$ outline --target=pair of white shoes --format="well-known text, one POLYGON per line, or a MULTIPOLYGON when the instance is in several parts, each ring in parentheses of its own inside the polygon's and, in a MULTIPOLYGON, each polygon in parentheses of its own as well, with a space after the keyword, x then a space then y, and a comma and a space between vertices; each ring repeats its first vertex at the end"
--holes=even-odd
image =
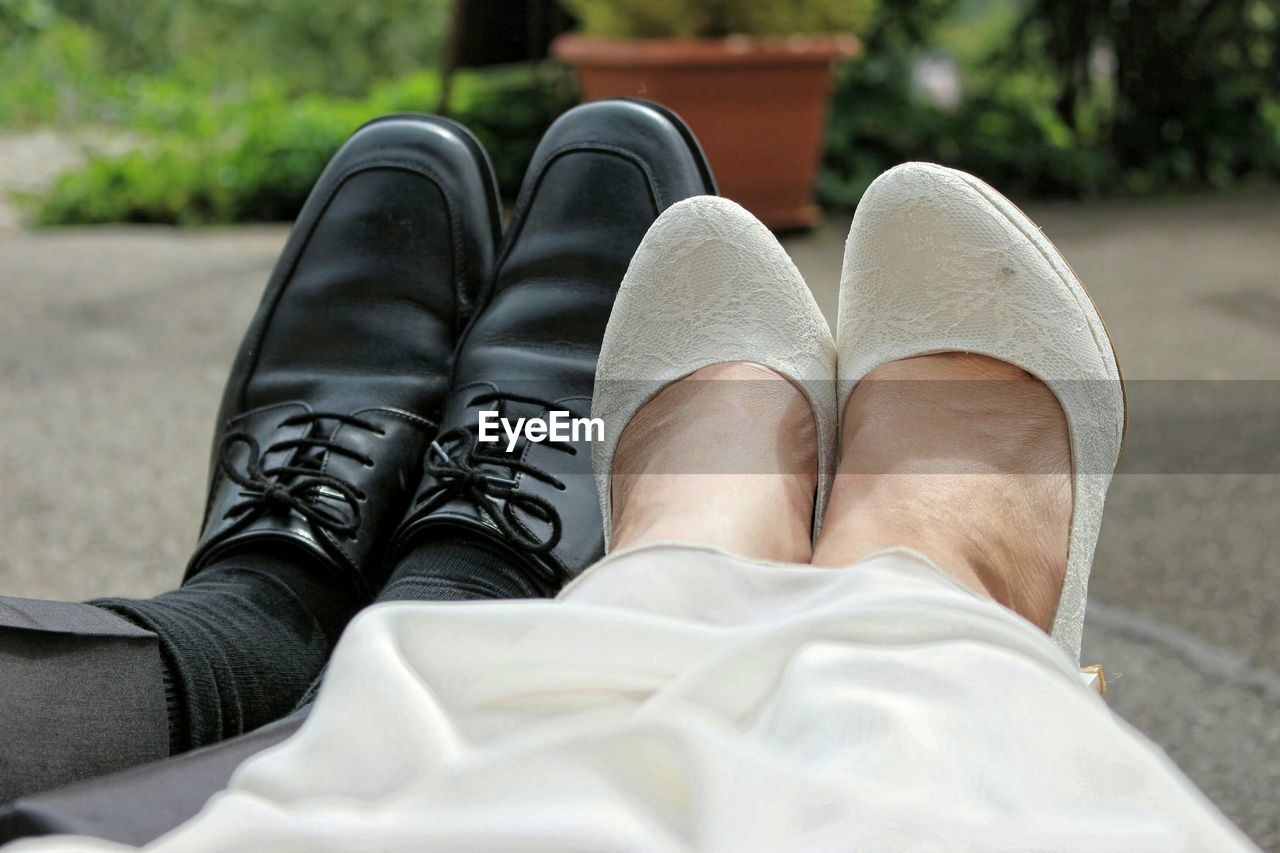
POLYGON ((798 271, 774 236, 740 206, 719 197, 695 197, 672 206, 653 223, 630 264, 603 340, 592 415, 605 421, 605 439, 592 446, 606 531, 612 518, 609 472, 618 438, 637 411, 662 388, 710 364, 754 361, 794 381, 811 403, 818 431, 819 465, 814 527, 820 523, 837 462, 841 417, 852 388, 873 369, 888 362, 931 353, 959 351, 985 355, 1015 365, 1043 381, 1060 400, 1069 428, 1074 494, 1066 575, 1052 628, 1052 637, 1078 661, 1089 572, 1100 526, 1105 493, 1121 449, 1125 428, 1125 404, 1117 361, 1103 322, 1086 291, 1055 247, 1021 211, 985 183, 962 172, 926 163, 908 163, 884 173, 869 187, 856 210, 845 253, 835 339, 798 271))

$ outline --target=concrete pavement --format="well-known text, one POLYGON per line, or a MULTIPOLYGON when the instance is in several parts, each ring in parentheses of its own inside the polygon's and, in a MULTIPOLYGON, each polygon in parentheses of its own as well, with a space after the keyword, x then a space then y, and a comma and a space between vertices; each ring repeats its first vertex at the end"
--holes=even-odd
MULTIPOLYGON (((7 546, 0 555, 0 594, 79 599, 101 594, 146 595, 170 588, 178 579, 199 524, 212 423, 227 366, 287 231, 275 226, 188 232, 164 228, 115 228, 27 231, 0 225, 0 420, 5 438, 0 444, 0 524, 7 546)), ((1164 469, 1139 453, 1133 470, 1116 477, 1096 561, 1084 658, 1105 663, 1114 683, 1108 699, 1120 714, 1161 745, 1219 806, 1265 848, 1280 849, 1280 524, 1280 476, 1247 467, 1164 469)), ((1280 195, 1244 195, 1146 203, 1031 205, 1028 211, 1063 249, 1105 314, 1130 381, 1280 379, 1280 195)), ((832 318, 846 220, 833 220, 814 233, 785 242, 832 318)), ((1153 394, 1135 399, 1133 424, 1161 424, 1172 415, 1153 394)), ((1240 385, 1270 406, 1280 383, 1240 385)))

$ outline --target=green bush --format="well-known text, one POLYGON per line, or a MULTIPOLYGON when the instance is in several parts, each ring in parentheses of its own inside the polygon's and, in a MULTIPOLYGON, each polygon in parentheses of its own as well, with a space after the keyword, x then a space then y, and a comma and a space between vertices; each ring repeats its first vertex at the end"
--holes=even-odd
POLYGON ((1057 83, 1053 106, 1062 122, 1108 154, 1118 171, 1118 184, 1133 194, 1196 186, 1223 187, 1255 174, 1280 174, 1280 139, 1275 118, 1280 109, 1280 6, 1273 0, 1128 0, 1124 4, 1064 3, 1054 0, 1031 0, 1006 60, 1039 67, 1057 83), (1113 73, 1099 75, 1094 67, 1099 45, 1107 45, 1114 54, 1113 73))
POLYGON ((800 34, 860 33, 868 21, 876 0, 561 0, 564 6, 581 21, 585 35, 609 38, 716 37, 738 34, 754 36, 784 36, 800 34))
POLYGON ((0 127, 51 124, 113 123, 132 116, 134 80, 160 78, 192 99, 218 97, 268 79, 289 95, 316 93, 357 97, 365 95, 376 82, 439 66, 450 0, 383 0, 377 3, 316 3, 311 0, 55 0, 0 0, 0 127))
POLYGON ((101 42, 92 31, 58 15, 46 0, 0 0, 0 126, 29 126, 42 123, 74 121, 79 115, 84 101, 92 98, 101 78, 101 42))
MULTIPOLYGON (((83 168, 64 175, 34 204, 37 224, 76 224, 127 222, 199 224, 293 219, 328 159, 357 126, 387 112, 432 112, 439 98, 439 77, 431 72, 423 72, 375 87, 365 99, 343 99, 311 95, 289 99, 278 86, 260 84, 240 92, 236 99, 221 100, 186 97, 171 81, 155 80, 135 85, 135 127, 151 132, 150 140, 124 155, 95 157, 83 168)), ((450 101, 453 116, 473 130, 489 149, 504 194, 513 195, 540 136, 553 119, 575 101, 564 77, 549 68, 508 68, 498 72, 467 72, 456 75, 450 101)))
POLYGON ((104 67, 109 74, 131 73, 168 74, 178 69, 195 69, 224 81, 271 77, 285 84, 290 93, 312 91, 359 96, 374 82, 437 66, 451 3, 447 0, 380 0, 376 3, 354 2, 317 3, 312 0, 37 0, 1 0, 5 2, 40 3, 52 8, 57 16, 96 33, 102 43, 104 67))
MULTIPOLYGON (((841 67, 833 95, 818 199, 828 206, 851 208, 877 173, 906 159, 932 160, 967 169, 1015 194, 1083 196, 1218 187, 1280 172, 1280 21, 1273 0, 1128 0, 1124 3, 1065 3, 1043 0, 563 0, 595 35, 631 37, 854 31, 865 43, 865 58, 841 67), (927 54, 955 58, 963 83, 963 98, 953 109, 934 106, 912 88, 913 65, 927 54), (1115 73, 1109 76, 1095 67, 1097 49, 1114 48, 1115 73)), ((436 63, 449 0, 393 0, 380 4, 315 4, 310 0, 0 0, 0 125, 105 124, 140 140, 138 149, 118 157, 94 156, 85 168, 62 177, 33 207, 39 223, 140 221, 194 223, 290 219, 328 158, 354 128, 381 113, 434 110, 440 97, 436 63)), ((565 70, 549 65, 457 74, 451 109, 490 149, 503 191, 512 196, 543 129, 575 100, 565 70)))
POLYGON ((1052 110, 1053 86, 1043 77, 993 65, 991 53, 1010 41, 1019 21, 1019 7, 1012 2, 988 3, 979 8, 959 0, 885 0, 865 38, 865 59, 840 67, 830 109, 824 162, 817 193, 822 204, 845 209, 854 207, 869 183, 884 170, 908 159, 939 162, 971 171, 1013 193, 1090 192, 1100 178, 1100 161, 1082 148, 1052 110), (913 87, 913 65, 926 53, 924 46, 941 55, 952 57, 961 75, 962 100, 950 110, 928 103, 913 87))
POLYGON ((887 58, 869 58, 866 62, 845 64, 838 74, 828 122, 824 160, 818 186, 819 202, 830 207, 849 209, 855 206, 869 183, 884 170, 909 159, 937 162, 974 173, 1018 196, 1100 195, 1114 178, 1114 166, 1106 155, 1082 145, 1052 110, 1051 101, 1024 80, 970 93, 961 109, 945 110, 922 101, 909 87, 910 70, 887 58))
POLYGON ((1126 4, 1035 0, 977 3, 966 0, 884 0, 866 39, 866 60, 843 68, 835 89, 819 195, 826 204, 852 208, 869 182, 882 170, 906 159, 932 160, 969 170, 1013 193, 1027 195, 1096 196, 1226 187, 1256 177, 1280 178, 1280 14, 1265 0, 1127 0, 1126 4), (957 59, 965 94, 957 108, 947 111, 927 104, 911 89, 912 65, 926 47, 957 59), (1113 74, 1104 71, 1109 50, 1114 60, 1113 74))

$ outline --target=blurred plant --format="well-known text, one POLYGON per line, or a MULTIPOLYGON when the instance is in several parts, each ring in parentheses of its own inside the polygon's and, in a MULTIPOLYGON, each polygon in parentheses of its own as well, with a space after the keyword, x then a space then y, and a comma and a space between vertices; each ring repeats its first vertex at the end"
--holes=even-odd
POLYGON ((1092 194, 1107 177, 1106 159, 1079 146, 1072 132, 1053 111, 1054 82, 1047 75, 994 66, 990 57, 1008 43, 1020 20, 1021 7, 1014 2, 978 3, 962 0, 884 0, 864 38, 865 59, 843 65, 838 74, 828 122, 826 151, 818 188, 820 202, 832 207, 853 208, 873 178, 889 167, 913 159, 939 162, 971 171, 1015 194, 1092 194), (960 74, 958 102, 932 103, 912 85, 921 61, 933 61, 933 55, 954 57, 960 74))
POLYGON ((909 77, 891 63, 868 58, 864 63, 845 65, 838 77, 827 133, 827 146, 819 182, 819 200, 829 207, 852 209, 872 180, 885 169, 910 159, 938 162, 974 173, 1016 195, 1093 195, 1101 193, 1114 173, 1106 155, 1081 146, 1053 112, 1051 102, 1025 85, 969 92, 962 109, 946 110, 921 100, 909 90, 909 77), (896 96, 885 96, 887 90, 897 91, 896 96))
POLYGON ((51 24, 56 16, 56 12, 49 0, 0 0, 0 35, 7 41, 40 32, 51 24))
POLYGON ((87 94, 95 90, 101 78, 101 43, 94 32, 59 15, 53 3, 48 0, 0 0, 0 126, 23 126, 51 120, 74 121, 87 94))
MULTIPOLYGON (((861 36, 866 57, 839 69, 818 196, 829 206, 852 207, 878 172, 906 159, 928 159, 968 169, 1016 194, 1095 195, 1230 185, 1254 175, 1280 176, 1280 0, 623 0, 564 0, 592 34, 615 37, 765 35, 846 30, 861 36), (945 94, 922 84, 922 69, 949 77, 945 94)), ((378 4, 319 4, 303 0, 0 0, 0 126, 52 123, 124 126, 142 142, 139 150, 116 158, 95 156, 86 168, 61 180, 37 209, 41 222, 224 222, 292 217, 328 157, 356 125, 383 112, 434 109, 439 91, 436 74, 419 70, 437 60, 449 0, 391 0, 378 4)), ((574 99, 569 83, 554 68, 459 74, 452 99, 455 114, 489 145, 504 191, 512 195, 542 130, 574 99)))
POLYGON ((188 90, 187 98, 214 97, 269 77, 291 94, 318 92, 356 96, 366 93, 375 82, 439 65, 450 0, 382 0, 378 3, 316 3, 311 0, 7 0, 0 0, 0 125, 111 120, 129 108, 127 89, 133 77, 167 77, 188 90))
POLYGON ((870 19, 878 0, 561 0, 562 4, 581 21, 584 34, 605 38, 634 39, 673 37, 684 38, 712 38, 738 34, 752 36, 781 36, 832 33, 861 33, 870 19))
POLYGON ((1076 132, 1094 135, 1116 161, 1128 190, 1136 192, 1199 183, 1223 186, 1253 171, 1280 171, 1280 130, 1275 119, 1280 107, 1280 7, 1274 0, 1079 0, 1071 3, 1031 0, 1010 60, 1022 63, 1046 62, 1060 86, 1054 107, 1062 121, 1076 132))
POLYGON ((1229 185, 1254 174, 1280 176, 1280 38, 1275 0, 992 0, 884 0, 864 40, 867 59, 841 69, 834 96, 819 197, 829 205, 852 207, 878 172, 906 159, 935 160, 974 172, 1015 194, 1088 196, 1229 185), (962 91, 954 109, 928 103, 909 84, 928 50, 956 59, 962 91))
POLYGON ((102 35, 110 71, 164 73, 180 68, 214 70, 223 80, 272 75, 296 92, 311 91, 350 94, 363 93, 373 81, 437 65, 449 10, 449 0, 381 0, 377 3, 318 3, 306 0, 54 0, 60 14, 102 35))
MULTIPOLYGON (((439 78, 435 72, 420 72, 373 88, 366 98, 334 98, 313 94, 291 99, 281 86, 265 82, 247 88, 234 100, 183 99, 170 81, 153 81, 134 87, 137 124, 152 131, 153 141, 123 155, 95 157, 83 168, 60 177, 45 195, 33 202, 38 224, 74 224, 125 222, 200 224, 293 219, 330 156, 359 125, 382 114, 431 109, 439 95, 439 78)), ((551 120, 575 101, 564 77, 551 68, 510 67, 490 72, 460 72, 454 82, 452 114, 473 130, 489 150, 504 194, 514 195, 534 147, 551 120)))

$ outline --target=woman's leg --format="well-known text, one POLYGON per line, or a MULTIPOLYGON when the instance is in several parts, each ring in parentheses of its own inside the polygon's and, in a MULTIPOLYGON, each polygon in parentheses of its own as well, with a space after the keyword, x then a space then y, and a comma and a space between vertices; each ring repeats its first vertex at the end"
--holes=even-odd
POLYGON ((811 405, 797 387, 768 368, 748 362, 708 366, 667 387, 641 408, 622 433, 615 453, 612 482, 614 550, 661 541, 705 544, 753 559, 805 563, 811 557, 811 531, 817 475, 817 434, 811 405))
POLYGON ((845 410, 840 461, 830 503, 812 561, 817 566, 844 567, 886 547, 905 546, 916 549, 967 586, 998 601, 1043 628, 1050 629, 1065 572, 1072 505, 1071 461, 1066 420, 1058 400, 1047 386, 1016 367, 983 356, 947 352, 890 362, 875 370, 855 388, 845 410))

